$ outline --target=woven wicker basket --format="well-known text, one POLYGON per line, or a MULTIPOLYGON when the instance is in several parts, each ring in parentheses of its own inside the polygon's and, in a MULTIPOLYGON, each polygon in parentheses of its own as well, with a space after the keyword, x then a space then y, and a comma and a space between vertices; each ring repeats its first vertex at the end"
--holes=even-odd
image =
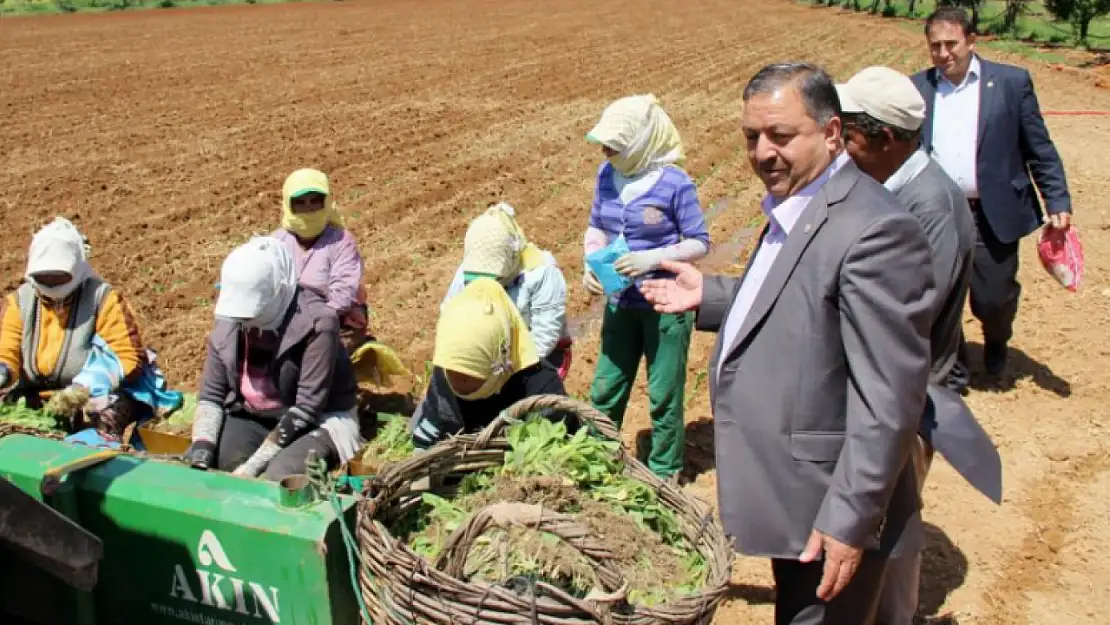
POLYGON ((64 440, 64 435, 58 432, 40 430, 11 423, 5 423, 0 420, 0 438, 13 434, 24 434, 41 438, 56 440, 64 440))
MULTIPOLYGON (((621 573, 608 562, 612 557, 603 540, 572 517, 526 504, 496 504, 477 512, 451 536, 438 559, 431 563, 389 532, 388 526, 415 502, 413 484, 430 478, 433 485, 447 474, 461 475, 503 465, 509 446, 503 431, 510 424, 539 409, 548 408, 575 413, 601 434, 619 441, 619 432, 609 419, 587 404, 561 396, 530 397, 512 406, 478 434, 457 436, 403 462, 391 465, 372 481, 358 511, 359 581, 371 621, 362 625, 488 624, 605 625, 709 624, 727 588, 733 555, 730 542, 706 505, 660 479, 621 446, 618 453, 628 476, 647 484, 657 491, 661 503, 673 510, 689 543, 704 557, 709 571, 703 591, 652 607, 628 604, 628 589, 621 573), (507 587, 460 578, 472 544, 489 527, 526 527, 554 534, 579 551, 593 565, 599 585, 583 600, 542 582, 536 582, 534 592, 519 594, 507 587)), ((433 486, 432 491, 447 495, 446 489, 433 486)))

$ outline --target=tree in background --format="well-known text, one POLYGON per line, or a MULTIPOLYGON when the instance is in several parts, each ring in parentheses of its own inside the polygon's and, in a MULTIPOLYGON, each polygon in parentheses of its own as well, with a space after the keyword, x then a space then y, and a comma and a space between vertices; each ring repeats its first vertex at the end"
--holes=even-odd
POLYGON ((1078 44, 1086 46, 1088 42, 1090 24, 1096 18, 1110 13, 1110 0, 1045 0, 1045 8, 1059 20, 1069 22, 1072 26, 1078 44))
POLYGON ((948 6, 955 6, 964 8, 971 12, 971 16, 972 28, 973 32, 978 32, 978 27, 980 15, 984 0, 937 0, 937 7, 948 6))
POLYGON ((1006 0, 1005 7, 1003 14, 1003 23, 1000 31, 1004 33, 1012 34, 1016 31, 1018 18, 1025 12, 1030 0, 1006 0))
MULTIPOLYGON (((895 16, 896 12, 893 6, 893 0, 873 0, 872 4, 869 10, 871 14, 876 15, 880 14, 880 7, 882 10, 882 15, 885 17, 890 17, 895 16)), ((909 15, 912 16, 913 6, 914 0, 910 0, 909 15)))

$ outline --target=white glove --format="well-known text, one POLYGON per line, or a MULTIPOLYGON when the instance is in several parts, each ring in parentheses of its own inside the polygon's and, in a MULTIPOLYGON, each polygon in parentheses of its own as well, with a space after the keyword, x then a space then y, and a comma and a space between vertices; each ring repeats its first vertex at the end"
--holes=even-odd
POLYGON ((588 292, 594 295, 604 295, 604 289, 597 277, 588 268, 584 271, 583 278, 583 284, 588 292))
POLYGON ((245 463, 236 468, 232 473, 232 475, 238 477, 255 478, 261 474, 262 468, 249 463, 245 463))
POLYGON ((232 475, 243 477, 256 477, 261 474, 272 460, 280 453, 281 449, 276 443, 266 440, 262 444, 252 455, 249 459, 233 471, 232 475))
POLYGON ((79 384, 72 384, 67 387, 53 394, 44 407, 44 411, 52 414, 56 417, 77 424, 82 421, 83 410, 89 401, 89 392, 87 388, 79 384))
POLYGON ((635 277, 645 274, 658 268, 660 262, 666 258, 665 252, 665 248, 659 249, 631 252, 619 258, 614 264, 614 269, 623 276, 630 277, 635 277))
POLYGON ((637 277, 657 269, 665 261, 677 261, 690 263, 705 256, 709 250, 707 244, 697 239, 685 239, 676 244, 665 247, 628 253, 620 258, 614 263, 614 267, 618 273, 628 277, 637 277))

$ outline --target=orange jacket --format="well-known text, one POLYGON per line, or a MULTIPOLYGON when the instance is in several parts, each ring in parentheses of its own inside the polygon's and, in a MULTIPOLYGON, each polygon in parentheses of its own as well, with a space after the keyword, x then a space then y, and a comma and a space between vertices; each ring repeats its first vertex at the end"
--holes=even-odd
MULTIPOLYGON (((132 379, 145 361, 145 352, 133 313, 123 298, 112 288, 103 299, 96 320, 96 332, 108 345, 119 359, 126 377, 132 379)), ((37 349, 37 363, 40 375, 50 375, 60 359, 69 314, 75 304, 71 301, 66 303, 58 310, 40 303, 39 317, 40 323, 39 333, 40 339, 37 349)), ((4 298, 0 315, 0 362, 7 366, 13 382, 20 377, 22 369, 23 322, 16 295, 13 293, 4 298)))

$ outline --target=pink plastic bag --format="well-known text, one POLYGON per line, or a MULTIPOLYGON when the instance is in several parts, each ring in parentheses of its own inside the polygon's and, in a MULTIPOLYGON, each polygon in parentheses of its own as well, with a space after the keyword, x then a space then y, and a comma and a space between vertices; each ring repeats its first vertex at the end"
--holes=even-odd
POLYGON ((1040 260, 1046 271, 1050 274, 1065 288, 1073 292, 1077 291, 1082 276, 1084 265, 1084 257, 1082 247, 1075 227, 1071 226, 1064 231, 1046 226, 1042 230, 1037 247, 1040 260))

